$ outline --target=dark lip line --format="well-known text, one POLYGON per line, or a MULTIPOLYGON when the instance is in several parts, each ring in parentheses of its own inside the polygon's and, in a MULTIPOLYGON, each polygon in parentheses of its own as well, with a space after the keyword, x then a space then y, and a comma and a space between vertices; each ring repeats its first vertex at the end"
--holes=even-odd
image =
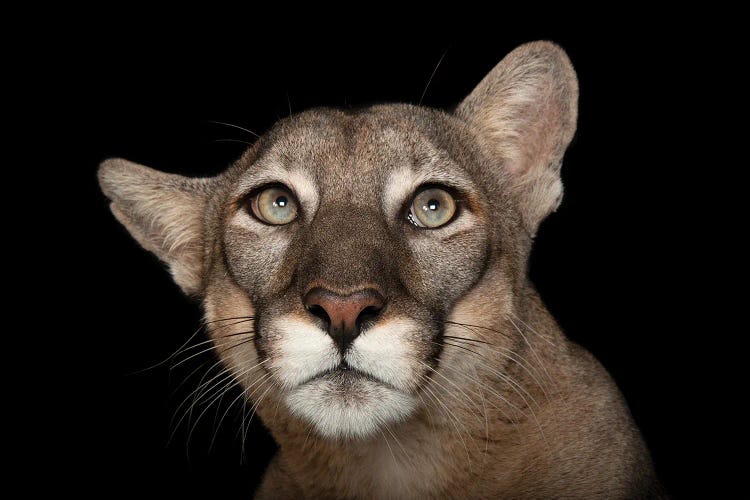
POLYGON ((314 375, 306 379, 294 387, 295 389, 303 386, 313 381, 331 374, 342 371, 347 371, 352 372, 370 381, 384 386, 398 392, 404 392, 392 385, 358 369, 352 367, 345 363, 343 363, 335 368, 329 369, 314 375))

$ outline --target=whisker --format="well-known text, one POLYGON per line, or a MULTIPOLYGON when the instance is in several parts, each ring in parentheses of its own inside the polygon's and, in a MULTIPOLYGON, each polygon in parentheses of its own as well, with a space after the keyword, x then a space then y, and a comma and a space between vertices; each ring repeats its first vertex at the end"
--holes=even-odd
POLYGON ((173 430, 168 440, 169 443, 180 426, 180 424, 186 417, 198 400, 202 390, 208 385, 218 378, 223 378, 219 383, 223 383, 229 377, 231 377, 231 372, 225 368, 222 368, 218 373, 205 383, 202 381, 209 375, 210 370, 202 376, 199 382, 199 385, 185 397, 175 410, 173 416, 170 421, 169 426, 173 428, 173 430), (191 399, 192 396, 191 408, 186 410, 175 425, 174 422, 181 410, 191 399))
POLYGON ((379 430, 379 432, 383 438, 389 450, 394 462, 394 464, 398 469, 398 462, 392 448, 391 447, 387 439, 387 437, 383 432, 382 430, 379 430))
POLYGON ((453 339, 466 341, 484 344, 494 346, 492 343, 476 339, 474 339, 463 337, 444 335, 443 334, 443 338, 453 339))
POLYGON ((546 375, 549 381, 554 385, 556 385, 555 381, 552 378, 549 373, 531 344, 520 328, 516 324, 511 318, 508 318, 511 323, 516 329, 522 337, 524 341, 542 369, 546 375))
MULTIPOLYGON (((171 398, 174 397, 181 387, 194 375, 204 367, 204 366, 212 361, 211 359, 205 361, 198 366, 173 389, 169 397, 171 398)), ((204 375, 199 382, 200 384, 205 377, 205 376, 216 368, 216 367, 221 365, 222 360, 216 360, 212 366, 208 368, 208 369, 204 375)))
MULTIPOLYGON (((220 425, 231 408, 239 399, 245 397, 248 390, 257 384, 262 382, 270 377, 272 373, 268 372, 259 378, 248 387, 243 389, 243 390, 232 402, 224 413, 219 424, 220 425)), ((188 436, 188 442, 189 442, 193 432, 202 417, 215 401, 216 402, 218 398, 214 398, 211 402, 208 403, 206 407, 196 420, 188 436)), ((239 383, 239 379, 233 381, 233 383, 224 389, 220 391, 219 395, 222 399, 226 393, 233 387, 239 383)), ((218 430, 218 427, 212 438, 209 448, 209 451, 212 447, 218 430)))
MULTIPOLYGON (((201 346, 206 344, 213 343, 217 345, 214 348, 224 344, 217 344, 217 343, 223 340, 234 340, 230 337, 233 337, 243 335, 248 335, 248 332, 239 332, 237 333, 229 334, 214 338, 209 339, 198 343, 184 349, 180 352, 175 354, 175 357, 180 354, 184 354, 201 346)), ((178 365, 174 365, 170 368, 176 367, 178 365)))
MULTIPOLYGON (((443 413, 449 416, 456 430, 457 434, 463 445, 467 456, 467 460, 471 463, 470 456, 467 445, 459 428, 457 424, 461 424, 467 432, 469 434, 466 428, 442 401, 433 392, 428 385, 424 385, 423 389, 427 391, 444 410, 446 411, 443 413)), ((430 380, 435 380, 433 379, 427 379, 430 380)))
MULTIPOLYGON (((519 408, 493 389, 477 379, 471 380, 485 388, 499 398, 503 402, 517 411, 526 418, 529 416, 519 408)), ((466 378, 469 376, 443 363, 442 368, 448 369, 466 378)), ((508 377, 498 372, 493 373, 508 383, 508 377)), ((508 418, 515 423, 517 423, 500 408, 495 407, 500 411, 508 418)), ((529 406, 528 401, 521 395, 528 408, 529 406)), ((483 368, 490 370, 490 368, 483 363, 483 368)), ((533 409, 529 409, 533 412, 533 409)))
MULTIPOLYGON (((540 380, 527 368, 526 364, 533 369, 541 376, 536 367, 527 361, 522 356, 507 348, 499 348, 487 347, 489 351, 504 357, 509 360, 515 363, 527 373, 542 391, 548 401, 549 399, 549 395, 547 391, 546 384, 542 384, 540 380), (509 352, 522 361, 520 361, 503 351, 509 352)), ((459 347, 458 345, 452 344, 445 344, 447 345, 451 345, 455 347, 459 347)), ((471 351, 472 352, 481 356, 481 354, 471 351)), ((453 341, 459 342, 457 339, 453 341)))
POLYGON ((554 347, 559 347, 553 341, 549 339, 545 336, 539 333, 515 314, 511 312, 510 315, 511 315, 527 328, 534 333, 539 337, 554 347))
MULTIPOLYGON (((246 454, 245 449, 245 428, 244 423, 246 418, 247 410, 247 398, 243 396, 242 401, 242 416, 240 424, 239 432, 241 432, 242 436, 240 447, 240 464, 243 464, 246 458, 245 455, 246 454)), ((235 437, 236 440, 236 434, 235 437)))
MULTIPOLYGON (((485 422, 485 447, 483 457, 483 464, 487 463, 486 462, 489 445, 489 421, 487 417, 487 413, 485 403, 484 395, 480 386, 479 392, 480 400, 482 404, 483 414, 485 422)), ((479 380, 479 375, 475 364, 474 368, 473 366, 475 379, 479 380)))
POLYGON ((226 142, 241 143, 250 146, 253 144, 246 141, 235 139, 216 139, 211 142, 226 142))
MULTIPOLYGON (((205 391, 206 396, 201 396, 202 399, 212 399, 206 404, 206 408, 201 413, 192 427, 188 436, 186 445, 189 444, 190 439, 195 428, 202 417, 213 404, 215 402, 233 387, 240 384, 240 377, 248 373, 268 360, 265 360, 242 371, 244 372, 235 376, 229 370, 225 370, 227 376, 221 381, 215 384, 212 388, 205 391), (214 390, 218 387, 218 391, 214 390)), ((177 423, 170 439, 173 438, 174 434, 179 427, 183 420, 189 416, 196 405, 201 403, 200 399, 195 399, 188 412, 187 410, 177 423)), ((266 373, 249 386, 248 389, 272 374, 266 373)))
MULTIPOLYGON (((170 370, 172 370, 184 363, 200 355, 215 349, 220 346, 215 345, 210 347, 192 355, 182 360, 171 367, 170 366, 170 370)), ((233 348, 253 340, 252 338, 241 342, 229 348, 233 348)), ((254 332, 247 332, 244 334, 249 334, 254 332)), ((226 350, 218 352, 222 353, 227 351, 226 350)))
POLYGON ((422 395, 420 391, 415 392, 419 398, 427 411, 429 416, 429 422, 434 424, 435 420, 433 413, 432 415, 431 409, 435 409, 435 408, 432 404, 428 404, 426 400, 422 397, 422 395))
POLYGON ((313 424, 309 423, 308 424, 308 431, 304 442, 302 446, 302 450, 305 450, 306 448, 307 443, 313 429, 313 424))
MULTIPOLYGON (((419 361, 419 362, 434 373, 442 377, 449 383, 458 389, 458 391, 465 396, 467 401, 475 405, 475 403, 468 394, 467 394, 457 385, 452 381, 426 363, 419 361)), ((447 393, 451 394, 446 388, 433 379, 434 382, 444 389, 447 393)))
POLYGON ((234 317, 222 318, 218 319, 209 321, 203 321, 203 325, 208 325, 219 322, 235 320, 251 320, 255 319, 255 316, 236 316, 238 317, 234 317))
POLYGON ((153 365, 146 368, 141 369, 131 373, 128 375, 133 375, 142 373, 146 371, 154 369, 165 364, 174 358, 175 355, 182 349, 189 344, 190 341, 197 335, 198 335, 203 328, 202 324, 178 349, 175 353, 169 356, 165 359, 153 365))
POLYGON ((433 71, 421 96, 419 101, 419 105, 421 105, 429 87, 439 67, 447 53, 449 49, 446 49, 444 53, 442 55, 433 71))
MULTIPOLYGON (((531 414, 531 416, 543 439, 549 448, 549 443, 546 436, 534 410, 521 392, 522 390, 532 401, 538 408, 542 408, 527 391, 510 377, 496 371, 485 363, 480 362, 486 370, 490 371, 510 384, 513 389, 524 401, 531 414)), ((472 380, 466 374, 447 365, 440 365, 444 368, 449 369, 461 376, 469 379, 483 387, 502 401, 517 411, 526 418, 530 418, 527 414, 496 391, 490 387, 478 380, 478 378, 472 380)), ((517 422, 500 408, 490 402, 490 404, 517 425, 517 422)))
POLYGON ((163 360, 153 365, 130 373, 127 375, 134 375, 142 373, 146 371, 154 369, 167 363, 173 359, 182 352, 182 351, 190 342, 194 338, 209 324, 222 321, 240 319, 249 320, 254 319, 254 316, 249 316, 245 317, 224 318, 206 322, 202 322, 201 326, 192 333, 188 338, 175 352, 163 360))
POLYGON ((244 377, 257 368, 263 365, 268 360, 266 359, 248 368, 246 367, 241 368, 238 373, 234 373, 230 370, 227 370, 223 379, 215 382, 213 386, 209 388, 210 381, 204 386, 204 390, 194 398, 194 404, 200 404, 202 399, 205 400, 213 397, 210 393, 215 390, 214 395, 220 393, 225 388, 241 383, 241 377, 244 377))
MULTIPOLYGON (((540 378, 544 378, 535 365, 528 361, 522 356, 511 349, 499 346, 487 347, 490 351, 502 356, 515 363, 527 373, 542 390, 547 400, 549 400, 549 395, 546 383, 542 385, 540 378), (530 371, 530 369, 537 373, 536 375, 530 371)), ((455 326, 459 326, 470 331, 476 335, 484 337, 484 335, 470 326, 462 324, 458 324, 455 326)))
POLYGON ((260 366, 267 361, 267 359, 245 370, 244 368, 240 369, 240 373, 236 376, 228 369, 224 368, 204 384, 203 380, 209 375, 210 371, 203 376, 198 387, 185 397, 182 403, 178 406, 170 423, 171 427, 181 408, 186 405, 192 396, 193 402, 190 407, 190 409, 185 411, 175 426, 169 440, 170 442, 179 427, 181 422, 188 416, 194 406, 200 402, 205 397, 211 398, 211 395, 204 396, 223 384, 229 384, 236 383, 236 378, 260 366), (209 388, 207 387, 214 382, 213 387, 209 388), (221 380, 215 381, 220 378, 221 380))
POLYGON ((418 470, 415 463, 402 444, 395 434, 392 432, 387 423, 383 422, 383 424, 388 433, 393 437, 397 445, 398 445, 407 461, 408 461, 414 471, 418 470))
POLYGON ((484 326, 457 322, 453 321, 446 320, 442 323, 448 324, 465 327, 477 328, 490 331, 504 336, 510 338, 510 335, 505 332, 484 326))
MULTIPOLYGON (((251 412, 250 417, 247 424, 247 429, 249 432, 249 427, 253 419, 260 404, 265 397, 268 392, 277 385, 274 378, 269 378, 270 382, 268 388, 260 395, 258 399, 255 403, 251 408, 251 412)), ((252 393, 248 398, 248 399, 252 397, 252 393)), ((243 447, 244 449, 244 442, 243 447)))
MULTIPOLYGON (((483 368, 497 376, 502 380, 511 385, 522 398, 528 407, 530 405, 523 394, 526 394, 538 408, 542 408, 540 406, 529 392, 509 375, 496 370, 487 361, 485 357, 480 354, 475 353, 483 359, 478 361, 483 368)), ((446 365, 445 368, 452 369, 452 367, 446 365)), ((459 347, 453 344, 446 344, 455 347, 459 347)))
POLYGON ((237 125, 225 122, 209 120, 210 123, 231 127, 247 132, 253 135, 257 138, 260 138, 260 135, 253 131, 247 128, 237 125))
POLYGON ((270 378, 245 398, 244 399, 245 403, 243 405, 243 416, 241 426, 237 433, 242 433, 241 450, 241 463, 245 458, 245 443, 246 437, 249 431, 249 427, 255 414, 257 407, 270 389, 274 387, 275 383, 274 378, 270 378), (262 388, 269 380, 270 382, 268 387, 251 407, 251 414, 246 426, 245 427, 246 413, 246 402, 251 400, 253 394, 262 388))
POLYGON ((434 344, 441 345, 448 345, 462 349, 471 353, 479 355, 476 351, 460 345, 454 344, 444 341, 441 343, 433 342, 434 344))

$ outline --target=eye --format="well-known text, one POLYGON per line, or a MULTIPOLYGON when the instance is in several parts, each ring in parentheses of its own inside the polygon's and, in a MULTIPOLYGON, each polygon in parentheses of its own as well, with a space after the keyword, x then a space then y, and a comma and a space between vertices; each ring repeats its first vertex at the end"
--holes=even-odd
POLYGON ((250 201, 250 210, 254 216, 263 222, 273 225, 284 225, 290 223, 297 217, 298 209, 297 204, 293 195, 287 188, 280 186, 274 186, 263 189, 252 197, 250 201))
POLYGON ((456 202, 452 195, 443 189, 437 188, 427 188, 418 192, 413 199, 408 216, 409 221, 416 226, 424 228, 436 228, 444 225, 451 221, 456 211, 456 202))

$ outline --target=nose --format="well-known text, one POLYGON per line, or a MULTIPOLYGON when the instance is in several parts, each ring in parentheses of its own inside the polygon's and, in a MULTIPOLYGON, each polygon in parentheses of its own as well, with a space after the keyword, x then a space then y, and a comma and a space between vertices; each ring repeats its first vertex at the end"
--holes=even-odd
POLYGON ((385 305, 385 299, 378 291, 372 288, 367 288, 359 290, 347 295, 342 295, 322 287, 316 287, 309 291, 303 298, 303 302, 307 310, 322 319, 326 324, 328 334, 333 338, 342 353, 346 350, 353 340, 359 335, 362 323, 377 316, 385 305))

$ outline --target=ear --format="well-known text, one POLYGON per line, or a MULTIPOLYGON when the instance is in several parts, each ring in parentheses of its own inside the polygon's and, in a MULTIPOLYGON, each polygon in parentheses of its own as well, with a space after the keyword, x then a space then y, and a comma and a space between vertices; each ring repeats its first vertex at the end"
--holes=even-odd
POLYGON ((108 159, 101 164, 98 173, 99 182, 103 192, 112 202, 110 207, 117 220, 124 225, 141 246, 152 252, 168 265, 175 281, 187 295, 196 295, 202 290, 204 225, 203 220, 209 191, 210 179, 193 179, 161 172, 121 159, 108 159))
POLYGON ((508 177, 519 204, 525 225, 530 234, 534 235, 540 222, 560 205, 563 190, 560 175, 563 155, 575 132, 577 119, 578 89, 576 74, 566 53, 554 43, 541 41, 522 45, 505 57, 457 108, 456 114, 467 122, 476 135, 481 146, 495 161, 502 174, 508 177))

